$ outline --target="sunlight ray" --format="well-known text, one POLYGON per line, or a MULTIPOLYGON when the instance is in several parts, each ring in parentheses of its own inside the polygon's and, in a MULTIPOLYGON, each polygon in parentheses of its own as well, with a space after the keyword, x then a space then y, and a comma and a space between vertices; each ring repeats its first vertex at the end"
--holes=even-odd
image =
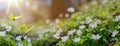
POLYGON ((9 3, 6 10, 6 13, 9 13, 9 10, 11 6, 11 3, 9 3))
POLYGON ((22 14, 22 11, 20 7, 17 3, 16 1, 15 4, 19 12, 22 14))
POLYGON ((5 2, 3 3, 7 4, 6 9, 6 13, 7 15, 10 11, 10 9, 16 7, 17 10, 21 13, 22 13, 22 11, 19 5, 20 5, 21 2, 19 2, 24 0, 0 0, 0 3, 5 2))

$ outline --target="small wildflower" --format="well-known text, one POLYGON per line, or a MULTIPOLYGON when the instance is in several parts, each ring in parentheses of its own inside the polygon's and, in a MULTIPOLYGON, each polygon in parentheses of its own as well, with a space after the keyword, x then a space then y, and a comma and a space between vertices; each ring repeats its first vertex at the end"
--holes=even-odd
POLYGON ((81 25, 80 27, 79 25, 79 29, 83 29, 87 27, 85 25, 81 25))
POLYGON ((72 35, 74 32, 75 31, 68 31, 67 35, 72 35))
POLYGON ((32 44, 30 43, 28 43, 28 46, 32 46, 32 44))
POLYGON ((82 33, 82 31, 81 30, 77 30, 76 34, 80 36, 82 33))
POLYGON ((95 23, 100 24, 102 22, 99 18, 98 21, 97 19, 95 23))
POLYGON ((63 15, 62 13, 60 14, 59 15, 60 18, 64 16, 63 15))
POLYGON ((31 39, 29 38, 25 39, 28 41, 26 42, 31 42, 31 39))
POLYGON ((17 46, 24 46, 23 43, 19 42, 17 42, 17 46))
POLYGON ((113 18, 113 21, 118 22, 120 19, 120 15, 118 16, 116 16, 114 20, 113 18))
POLYGON ((31 39, 26 36, 23 36, 24 39, 28 41, 26 42, 31 42, 31 39))
POLYGON ((19 36, 17 37, 16 38, 17 41, 21 41, 22 36, 19 36))
POLYGON ((75 32, 78 30, 74 29, 71 31, 75 32))
POLYGON ((39 35, 38 40, 42 39, 44 37, 41 35, 39 35))
POLYGON ((3 22, 1 25, 3 27, 7 26, 7 24, 3 22))
POLYGON ((85 22, 80 22, 80 24, 85 24, 85 22))
POLYGON ((55 18, 55 23, 59 23, 60 21, 61 20, 57 18, 56 20, 55 18))
POLYGON ((54 38, 59 39, 60 38, 60 34, 58 33, 57 33, 53 35, 54 38))
POLYGON ((113 34, 110 36, 115 37, 119 32, 119 31, 115 31, 111 33, 113 34))
POLYGON ((62 42, 64 42, 69 39, 69 36, 63 36, 62 38, 61 36, 62 42))
POLYGON ((97 23, 92 23, 88 25, 90 26, 88 27, 92 28, 96 28, 97 27, 97 23))
POLYGON ((106 4, 109 0, 103 0, 102 5, 106 4))
POLYGON ((92 22, 92 17, 88 16, 86 19, 86 24, 90 24, 88 23, 92 22))
POLYGON ((67 12, 65 15, 66 19, 67 18, 70 16, 67 12))
POLYGON ((72 13, 75 12, 75 8, 73 7, 69 7, 67 10, 67 11, 72 13))
POLYGON ((97 1, 92 1, 91 4, 93 5, 97 4, 97 1))
POLYGON ((73 41, 75 42, 79 42, 80 41, 80 37, 76 38, 74 38, 73 41))
POLYGON ((0 32, 0 36, 6 36, 6 32, 5 31, 1 31, 3 32, 0 32))
POLYGON ((7 32, 8 30, 8 32, 11 31, 12 27, 12 26, 7 25, 6 23, 2 23, 1 26, 5 28, 7 32))
POLYGON ((29 37, 25 36, 22 38, 26 39, 29 37))
POLYGON ((48 24, 50 23, 50 20, 48 18, 45 23, 48 24))
POLYGON ((10 26, 6 26, 5 29, 6 27, 6 31, 9 31, 7 32, 11 31, 12 27, 10 26))
POLYGON ((102 36, 101 37, 98 33, 97 35, 92 34, 92 39, 97 40, 99 40, 102 36))

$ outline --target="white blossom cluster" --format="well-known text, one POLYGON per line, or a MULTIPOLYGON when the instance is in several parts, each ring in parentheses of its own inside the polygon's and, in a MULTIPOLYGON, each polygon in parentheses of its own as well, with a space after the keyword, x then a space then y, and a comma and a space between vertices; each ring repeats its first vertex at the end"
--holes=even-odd
MULTIPOLYGON (((88 16, 85 21, 86 22, 82 21, 84 22, 80 22, 80 24, 86 24, 84 23, 89 24, 89 27, 92 28, 96 28, 98 24, 102 23, 102 20, 99 19, 95 20, 91 19, 94 17, 92 16, 88 16)), ((78 28, 83 28, 87 27, 83 25, 78 28)))
POLYGON ((80 41, 80 37, 76 38, 74 38, 73 41, 75 42, 79 42, 80 41))
POLYGON ((4 29, 5 27, 5 31, 0 31, 0 36, 6 36, 7 34, 5 33, 11 31, 12 27, 12 26, 7 25, 9 24, 3 23, 1 25, 4 29))
POLYGON ((11 31, 12 27, 12 26, 7 25, 9 24, 3 23, 0 25, 6 29, 6 31, 10 32, 8 31, 11 31))
POLYGON ((102 36, 98 34, 97 35, 93 34, 92 35, 92 39, 97 40, 99 40, 102 36))
MULTIPOLYGON (((76 34, 79 36, 83 33, 82 32, 79 28, 79 30, 74 29, 70 31, 68 31, 66 36, 60 36, 60 35, 62 31, 57 31, 54 35, 53 33, 53 38, 57 39, 61 39, 61 42, 66 42, 70 37, 72 35, 75 33, 76 34)), ((79 42, 80 41, 80 37, 76 37, 72 40, 75 42, 79 42)))
POLYGON ((72 13, 75 12, 75 8, 73 7, 69 7, 67 10, 67 11, 72 13))
POLYGON ((18 42, 17 43, 18 46, 23 46, 25 45, 21 42, 20 42, 23 37, 25 41, 26 40, 28 42, 27 46, 32 46, 31 41, 30 37, 29 39, 28 36, 18 36, 15 38, 18 42))
POLYGON ((115 37, 119 32, 119 31, 115 31, 111 33, 113 34, 110 36, 115 37))
POLYGON ((120 15, 119 15, 114 18, 116 19, 113 19, 113 21, 118 22, 120 19, 120 15))
POLYGON ((27 37, 29 36, 19 36, 18 36, 16 38, 17 41, 21 41, 21 39, 22 37, 26 40, 28 41, 26 42, 31 42, 31 39, 27 37))

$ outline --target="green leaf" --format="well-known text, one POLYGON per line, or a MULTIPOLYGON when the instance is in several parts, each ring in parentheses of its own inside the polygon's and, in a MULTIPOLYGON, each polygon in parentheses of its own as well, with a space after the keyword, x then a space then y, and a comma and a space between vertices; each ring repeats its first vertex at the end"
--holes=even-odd
POLYGON ((81 39, 80 41, 81 45, 85 43, 84 42, 88 39, 81 39))

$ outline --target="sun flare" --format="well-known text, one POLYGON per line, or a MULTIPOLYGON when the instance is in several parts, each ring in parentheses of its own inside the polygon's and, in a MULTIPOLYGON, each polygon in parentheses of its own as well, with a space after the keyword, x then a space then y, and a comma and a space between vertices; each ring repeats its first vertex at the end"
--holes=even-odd
POLYGON ((3 2, 7 4, 6 11, 6 13, 9 13, 11 8, 14 7, 16 7, 19 11, 20 13, 21 11, 20 6, 19 6, 23 0, 0 0, 0 4, 1 3, 3 2))

